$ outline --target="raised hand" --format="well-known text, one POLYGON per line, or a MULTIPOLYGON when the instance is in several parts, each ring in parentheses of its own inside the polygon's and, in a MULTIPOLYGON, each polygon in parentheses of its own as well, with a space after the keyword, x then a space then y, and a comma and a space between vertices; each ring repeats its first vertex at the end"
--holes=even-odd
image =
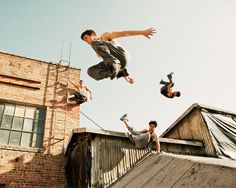
POLYGON ((152 37, 150 36, 154 36, 152 35, 156 34, 156 29, 152 28, 148 28, 150 29, 143 30, 143 35, 149 39, 152 37))

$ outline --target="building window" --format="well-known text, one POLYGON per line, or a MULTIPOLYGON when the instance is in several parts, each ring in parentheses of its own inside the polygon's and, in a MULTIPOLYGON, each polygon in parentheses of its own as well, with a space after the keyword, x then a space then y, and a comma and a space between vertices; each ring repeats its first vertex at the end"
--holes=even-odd
POLYGON ((18 146, 34 147, 38 147, 38 148, 42 147, 45 119, 45 109, 43 108, 25 106, 6 103, 0 101, 0 144, 6 144, 18 146))

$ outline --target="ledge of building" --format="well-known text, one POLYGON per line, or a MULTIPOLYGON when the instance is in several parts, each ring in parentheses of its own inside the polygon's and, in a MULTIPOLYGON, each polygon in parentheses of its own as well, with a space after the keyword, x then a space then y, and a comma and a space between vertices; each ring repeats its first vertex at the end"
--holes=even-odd
MULTIPOLYGON (((42 60, 36 59, 29 57, 24 56, 22 55, 18 55, 2 51, 0 51, 0 54, 3 54, 12 56, 20 58, 22 58, 30 60, 37 61, 42 63, 51 64, 58 65, 58 63, 46 61, 47 60, 42 60)), ((81 70, 80 68, 72 67, 70 65, 70 69, 81 70)), ((65 65, 60 65, 63 67, 68 67, 65 65)))
POLYGON ((125 133, 124 132, 120 132, 108 130, 100 129, 84 128, 75 128, 77 129, 73 129, 73 133, 71 134, 76 133, 88 133, 97 134, 111 136, 122 137, 126 137, 125 133))
POLYGON ((0 149, 3 150, 19 151, 33 153, 40 153, 44 152, 44 149, 42 148, 26 147, 20 146, 6 145, 0 144, 0 149))
MULTIPOLYGON (((67 155, 67 152, 68 148, 76 134, 81 134, 88 133, 92 134, 109 136, 127 138, 128 140, 127 133, 123 132, 111 131, 112 130, 97 129, 87 128, 83 127, 85 128, 79 128, 73 129, 68 141, 68 143, 66 146, 65 151, 65 155, 67 155)), ((193 140, 181 140, 168 138, 164 138, 160 137, 160 139, 159 137, 160 143, 175 144, 180 145, 184 145, 196 147, 201 147, 203 146, 202 142, 197 141, 193 140)))

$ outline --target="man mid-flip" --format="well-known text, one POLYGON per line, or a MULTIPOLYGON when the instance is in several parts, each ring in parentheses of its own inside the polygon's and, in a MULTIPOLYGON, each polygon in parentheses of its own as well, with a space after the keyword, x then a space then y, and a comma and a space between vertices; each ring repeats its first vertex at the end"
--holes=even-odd
POLYGON ((99 80, 107 78, 113 79, 116 78, 124 77, 125 80, 131 84, 135 81, 133 78, 129 76, 127 69, 127 65, 129 60, 129 56, 128 52, 124 49, 117 43, 115 39, 123 37, 136 36, 140 35, 145 37, 149 39, 156 33, 156 30, 152 28, 144 30, 132 30, 126 31, 110 32, 106 32, 102 34, 99 38, 93 30, 88 30, 84 31, 81 35, 81 39, 89 44, 93 48, 97 55, 103 59, 103 61, 96 65, 89 67, 87 72, 89 76, 96 80, 99 80))
POLYGON ((181 94, 180 91, 174 91, 173 93, 172 88, 174 85, 172 78, 173 72, 171 72, 171 73, 167 75, 167 76, 169 80, 169 82, 167 82, 162 80, 161 79, 160 84, 165 85, 161 87, 160 92, 163 95, 168 98, 180 97, 181 94))

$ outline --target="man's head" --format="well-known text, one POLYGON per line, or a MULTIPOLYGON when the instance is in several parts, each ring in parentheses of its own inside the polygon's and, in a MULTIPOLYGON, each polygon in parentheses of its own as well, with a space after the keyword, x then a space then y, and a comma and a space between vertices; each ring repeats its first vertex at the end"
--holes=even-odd
POLYGON ((155 121, 150 121, 149 124, 149 131, 152 131, 150 132, 154 131, 154 130, 157 126, 157 122, 155 121))
POLYGON ((82 80, 79 81, 80 86, 83 86, 84 85, 84 81, 82 80))
POLYGON ((93 30, 88 30, 84 31, 81 35, 81 39, 85 41, 86 42, 91 45, 91 44, 93 41, 93 40, 97 38, 96 35, 95 31, 93 30))
POLYGON ((174 94, 174 96, 179 97, 181 96, 181 93, 179 91, 175 91, 174 94))

